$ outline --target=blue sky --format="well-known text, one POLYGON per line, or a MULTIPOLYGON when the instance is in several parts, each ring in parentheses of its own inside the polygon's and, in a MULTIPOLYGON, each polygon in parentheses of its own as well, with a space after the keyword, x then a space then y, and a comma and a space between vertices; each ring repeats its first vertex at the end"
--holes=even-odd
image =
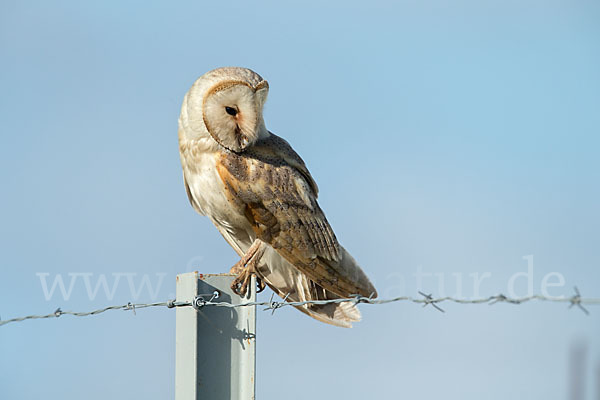
MULTIPOLYGON (((533 260, 532 290, 539 294, 547 274, 564 278, 564 286, 548 288, 550 295, 571 295, 576 285, 584 296, 600 297, 600 255, 598 248, 600 217, 600 111, 600 4, 594 1, 456 1, 340 2, 187 2, 0 2, 0 180, 2 184, 0 215, 0 315, 3 319, 57 309, 85 310, 132 301, 165 300, 172 295, 177 272, 223 272, 236 262, 235 255, 207 219, 195 214, 184 195, 177 145, 177 120, 183 95, 199 75, 218 66, 235 65, 253 68, 269 81, 271 89, 265 112, 266 127, 287 139, 304 158, 321 189, 320 202, 339 238, 373 279, 381 296, 416 295, 419 289, 438 295, 475 296, 474 279, 480 279, 480 296, 507 293, 509 281, 533 260), (57 287, 50 297, 41 283, 59 278, 74 286, 66 298, 57 287), (100 289, 92 299, 85 285, 86 275, 93 286, 104 276, 113 292, 100 289), (418 272, 432 274, 417 283, 418 272)), ((349 331, 322 325, 289 308, 258 315, 257 396, 262 399, 321 397, 353 399, 414 397, 455 399, 567 398, 569 349, 579 345, 587 348, 586 395, 594 394, 593 376, 600 370, 600 308, 590 306, 591 316, 559 304, 473 306, 445 305, 446 314, 408 303, 362 307, 363 321, 349 331)), ((131 313, 116 312, 86 319, 68 318, 12 324, 0 328, 0 386, 6 399, 55 398, 170 398, 174 392, 174 312, 165 308, 131 313)), ((514 290, 519 296, 527 294, 527 278, 516 278, 514 290)))

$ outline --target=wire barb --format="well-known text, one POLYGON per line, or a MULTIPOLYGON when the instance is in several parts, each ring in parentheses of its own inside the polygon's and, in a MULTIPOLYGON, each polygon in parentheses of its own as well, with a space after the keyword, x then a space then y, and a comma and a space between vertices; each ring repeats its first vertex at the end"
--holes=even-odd
POLYGON ((436 303, 436 300, 432 298, 432 295, 430 294, 426 294, 420 291, 418 293, 425 297, 425 298, 423 301, 423 307, 424 307, 430 304, 435 308, 441 312, 444 313, 446 312, 434 303, 436 303))
POLYGON ((286 302, 290 294, 289 292, 285 297, 284 297, 282 302, 273 301, 274 296, 273 292, 269 301, 266 308, 263 310, 272 310, 271 316, 272 315, 273 315, 277 309, 282 307, 286 305, 286 302))
POLYGON ((214 300, 220 297, 220 293, 218 290, 214 290, 212 293, 208 294, 202 294, 195 296, 192 304, 195 309, 198 310, 206 305, 210 303, 214 300), (211 296, 210 299, 206 300, 205 297, 209 297, 207 296, 211 296))
POLYGON ((127 310, 133 310, 133 314, 136 315, 135 306, 135 305, 130 302, 127 305, 126 311, 127 310))
POLYGON ((569 308, 571 308, 576 305, 579 308, 587 315, 589 315, 589 311, 582 306, 582 301, 580 293, 577 287, 576 286, 574 287, 575 295, 570 298, 570 303, 569 308))

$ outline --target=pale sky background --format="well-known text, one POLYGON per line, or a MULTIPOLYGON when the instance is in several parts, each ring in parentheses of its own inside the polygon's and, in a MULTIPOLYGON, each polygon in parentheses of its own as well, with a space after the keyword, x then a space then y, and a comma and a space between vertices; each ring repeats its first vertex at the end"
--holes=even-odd
MULTIPOLYGON (((4 319, 57 309, 83 311, 114 304, 168 299, 174 291, 176 274, 196 269, 206 273, 227 271, 237 258, 208 220, 195 214, 185 196, 177 146, 177 120, 183 95, 198 76, 218 66, 235 65, 253 68, 269 81, 271 89, 265 117, 268 128, 287 139, 306 161, 321 190, 320 202, 339 238, 372 277, 382 297, 417 294, 416 272, 439 274, 424 278, 421 289, 437 295, 475 296, 472 274, 489 275, 478 288, 481 296, 507 293, 510 277, 527 270, 527 256, 533 255, 533 291, 540 294, 543 277, 554 271, 564 279, 564 286, 548 288, 550 295, 571 295, 576 284, 584 296, 600 298, 600 159, 600 3, 594 0, 408 1, 391 2, 305 1, 154 2, 0 1, 0 317, 4 319), (66 299, 57 288, 47 301, 38 273, 49 279, 78 277, 66 299), (95 284, 103 276, 111 286, 120 275, 113 297, 100 290, 94 300, 88 297, 82 272, 95 284), (157 294, 144 287, 134 299, 126 277, 137 289, 146 277, 157 294)), ((290 308, 258 314, 257 399, 312 398, 346 399, 385 398, 454 399, 568 399, 568 350, 576 345, 587 347, 586 399, 596 396, 594 380, 600 376, 600 307, 589 306, 590 317, 564 304, 540 303, 467 306, 444 304, 445 314, 409 303, 361 307, 364 320, 349 331, 321 324, 290 308)), ((30 321, 0 327, 0 399, 165 399, 174 397, 175 311, 167 309, 107 313, 96 317, 30 321)), ((516 295, 527 294, 526 278, 516 279, 516 295)))

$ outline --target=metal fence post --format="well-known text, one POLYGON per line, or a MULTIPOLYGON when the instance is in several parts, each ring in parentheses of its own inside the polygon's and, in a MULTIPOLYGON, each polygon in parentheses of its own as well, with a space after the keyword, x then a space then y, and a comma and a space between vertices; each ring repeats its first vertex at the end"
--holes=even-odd
MULTIPOLYGON (((253 400, 255 396, 255 360, 256 306, 251 306, 234 308, 211 306, 198 307, 179 307, 176 311, 176 367, 175 400, 196 400, 200 399, 221 400, 253 400)), ((212 301, 234 304, 256 300, 256 286, 254 279, 246 298, 242 299, 229 288, 235 276, 228 274, 210 275, 194 272, 177 275, 176 296, 178 302, 193 302, 197 295, 208 301, 216 290, 220 296, 212 301)))

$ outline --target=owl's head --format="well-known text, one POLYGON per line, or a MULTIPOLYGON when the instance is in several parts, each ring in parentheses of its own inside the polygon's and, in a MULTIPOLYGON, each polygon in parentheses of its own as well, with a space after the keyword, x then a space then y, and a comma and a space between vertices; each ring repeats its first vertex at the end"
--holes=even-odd
POLYGON ((185 96, 179 121, 180 129, 180 139, 195 140, 207 139, 216 141, 221 146, 238 154, 261 138, 268 135, 262 115, 263 107, 267 97, 269 87, 267 81, 256 73, 248 69, 236 67, 225 67, 210 71, 199 78, 185 96))

